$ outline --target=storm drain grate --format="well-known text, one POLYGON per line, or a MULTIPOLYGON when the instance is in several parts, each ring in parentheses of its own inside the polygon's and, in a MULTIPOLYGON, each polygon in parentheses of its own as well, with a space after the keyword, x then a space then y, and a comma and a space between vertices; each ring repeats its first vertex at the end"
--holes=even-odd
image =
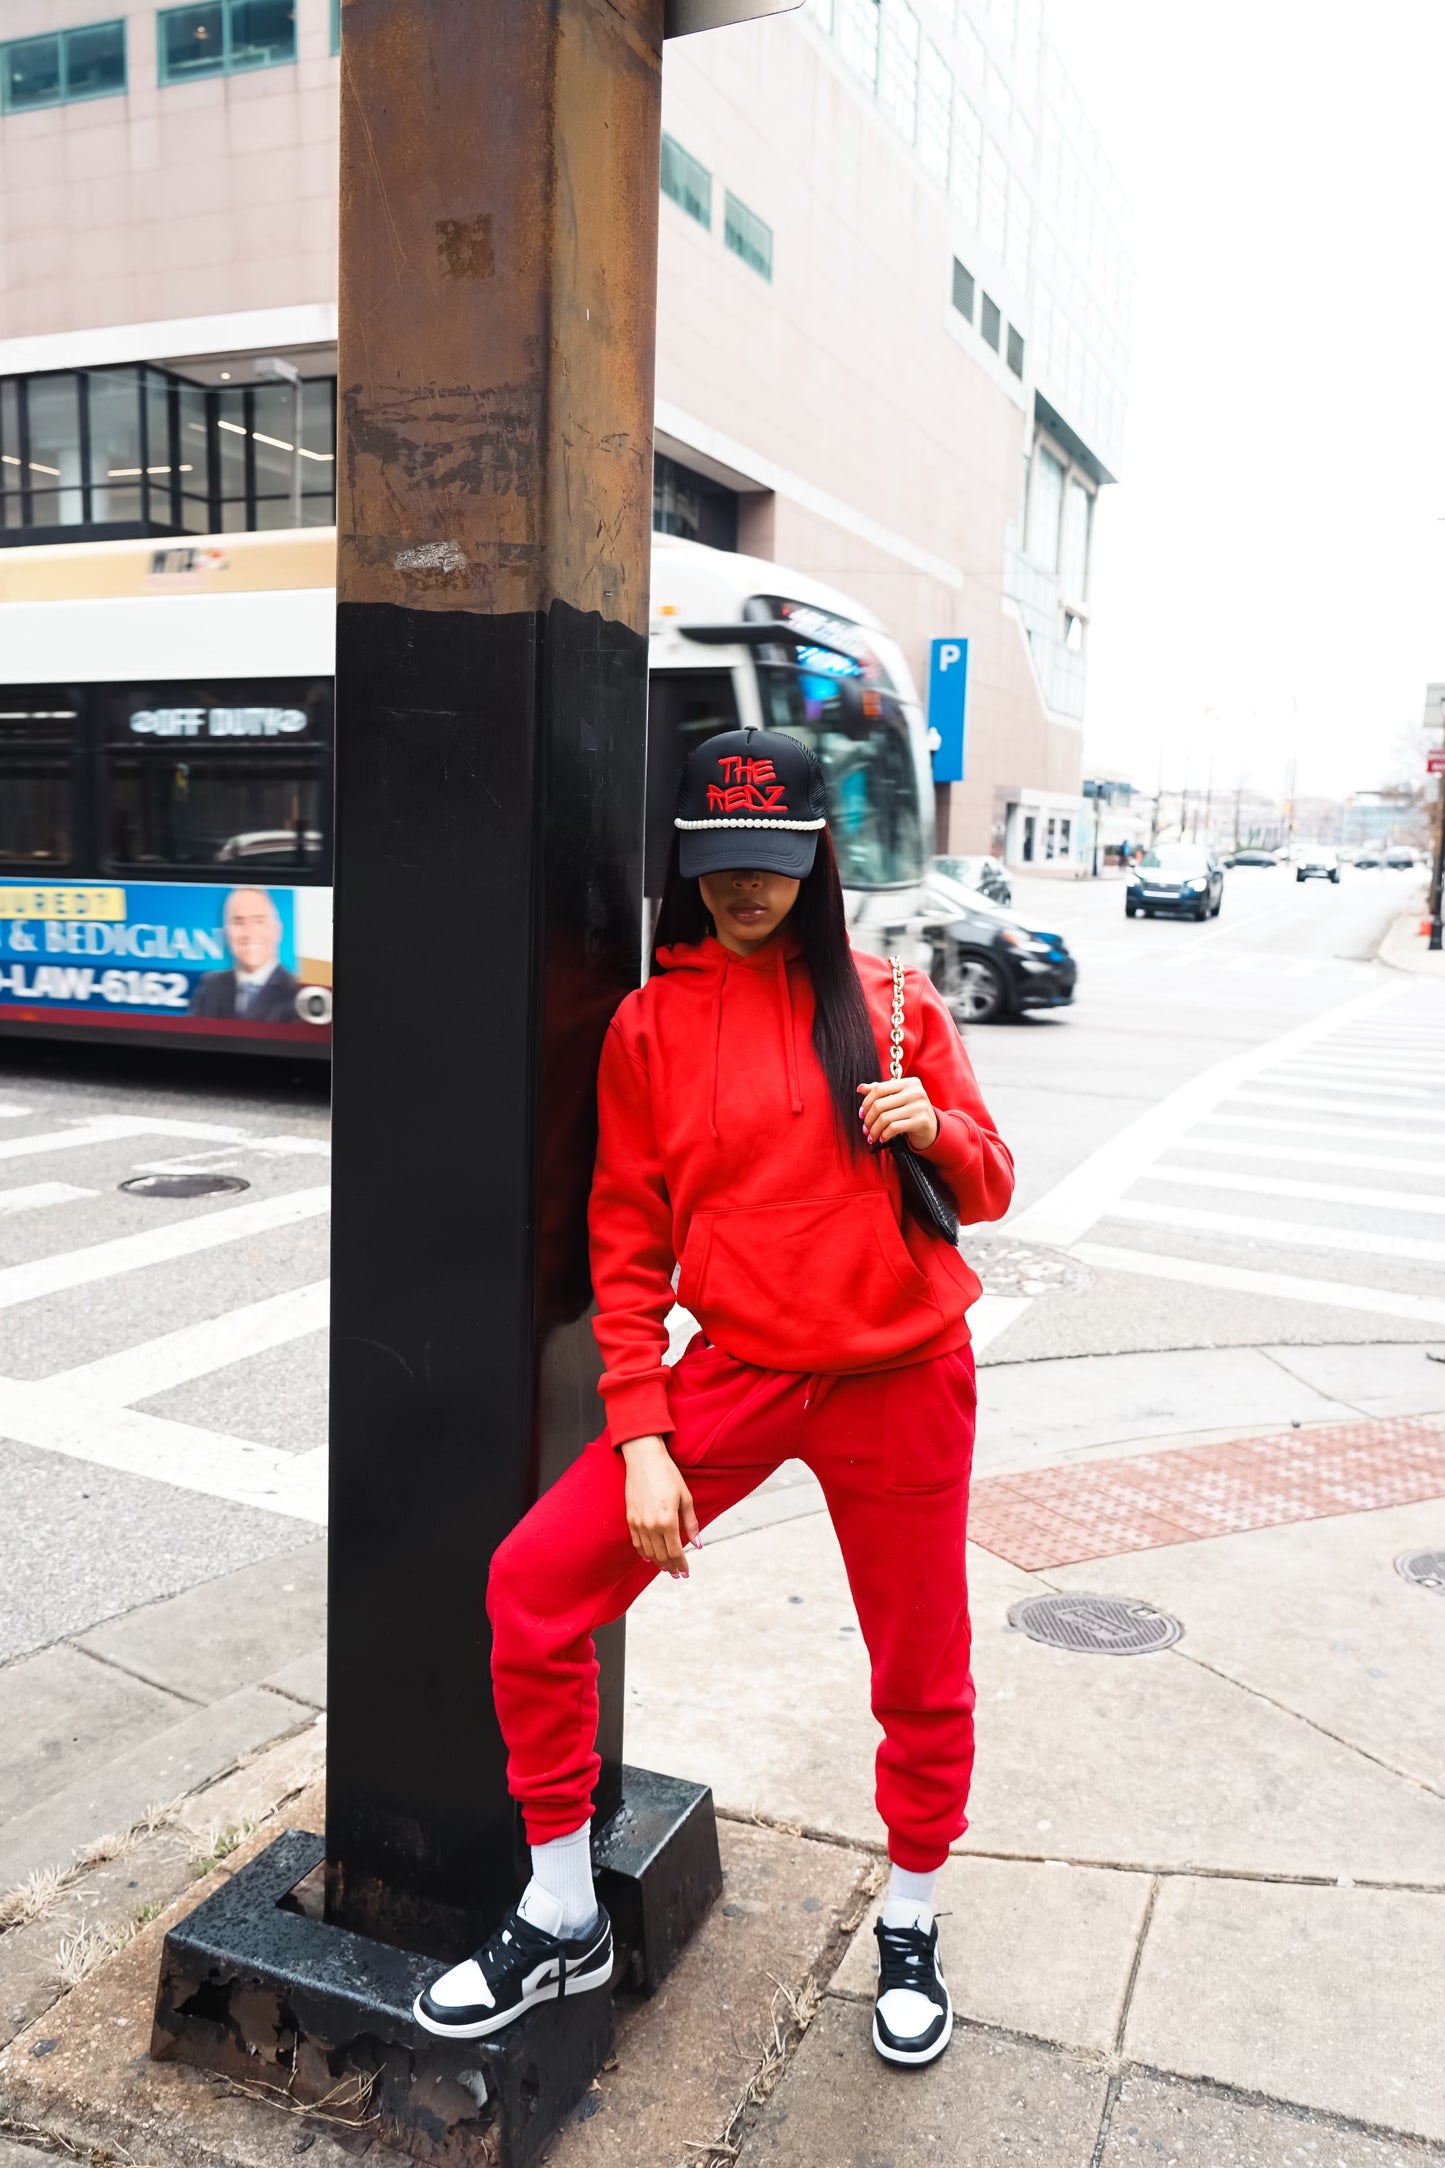
POLYGON ((1072 1652, 1119 1654, 1149 1653, 1166 1648, 1179 1639, 1183 1629, 1178 1621, 1143 1602, 1096 1595, 1053 1594, 1029 1597, 1010 1607, 1009 1623, 1037 1642, 1072 1652))
POLYGON ((118 1185, 122 1191, 151 1198, 170 1199, 191 1199, 218 1194, 248 1190, 250 1184, 240 1177, 213 1173, 159 1173, 130 1178, 118 1185))
POLYGON ((1422 1550, 1404 1553, 1395 1561, 1396 1571, 1410 1584, 1445 1592, 1445 1550, 1422 1550))
POLYGON ((979 1275, 984 1291, 990 1295, 1034 1297, 1058 1291, 1078 1291, 1090 1285, 1094 1276, 1090 1267, 1063 1250, 1004 1239, 974 1239, 971 1234, 964 1237, 965 1255, 979 1275))

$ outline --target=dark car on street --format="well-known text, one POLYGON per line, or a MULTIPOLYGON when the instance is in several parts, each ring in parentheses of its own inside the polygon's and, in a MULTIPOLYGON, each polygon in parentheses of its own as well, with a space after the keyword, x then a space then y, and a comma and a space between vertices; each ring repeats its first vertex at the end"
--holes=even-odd
POLYGON ((1210 849, 1198 844, 1172 843, 1158 845, 1146 852, 1132 873, 1125 900, 1126 916, 1152 916, 1163 913, 1202 919, 1218 916, 1222 905, 1223 871, 1210 849))
POLYGON ((1277 866, 1278 860, 1273 852, 1260 848, 1256 849, 1251 847, 1238 850, 1226 857, 1223 862, 1226 867, 1273 868, 1277 866))
POLYGON ((980 895, 971 895, 933 929, 933 981, 959 1025, 999 1022, 1026 1010, 1067 1006, 1074 1000, 1078 966, 1061 935, 1037 929, 980 895))
POLYGON ((1318 846, 1306 846, 1300 851, 1296 863, 1296 882, 1303 882, 1313 878, 1326 879, 1337 886, 1340 880, 1340 863, 1335 851, 1318 846))

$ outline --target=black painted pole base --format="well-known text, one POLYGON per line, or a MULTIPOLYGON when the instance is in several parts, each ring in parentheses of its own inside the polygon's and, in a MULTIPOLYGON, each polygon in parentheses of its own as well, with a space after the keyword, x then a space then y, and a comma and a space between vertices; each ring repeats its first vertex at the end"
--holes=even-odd
POLYGON ((598 1896, 612 1919, 618 1955, 614 1984, 650 1994, 661 1981, 723 1887, 713 1798, 709 1787, 623 1765, 621 1805, 609 1819, 594 1830, 592 1853, 598 1896))
MULTIPOLYGON (((166 1936, 150 2053, 233 2078, 279 2104, 314 2107, 438 2168, 532 2168, 613 2051, 613 1998, 605 1989, 541 2006, 490 2040, 452 2043, 418 2028, 410 2014, 416 1995, 437 1976, 440 1961, 328 1923, 322 1915, 323 1837, 289 1830, 237 1873, 166 1936)), ((614 1984, 653 1990, 722 1887, 715 1818, 708 1788, 627 1768, 621 1807, 600 1832, 593 1850, 600 1897, 613 1917, 619 1957, 614 1984)), ((442 1965, 467 1954, 460 1949, 441 1954, 442 1965)))

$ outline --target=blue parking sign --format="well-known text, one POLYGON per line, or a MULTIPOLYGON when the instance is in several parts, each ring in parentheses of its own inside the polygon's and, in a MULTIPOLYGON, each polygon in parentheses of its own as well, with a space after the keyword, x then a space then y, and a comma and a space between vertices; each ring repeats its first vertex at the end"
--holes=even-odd
POLYGON ((936 782, 962 781, 965 774, 966 705, 969 643, 967 637, 935 638, 931 644, 928 706, 927 717, 930 731, 938 736, 933 755, 933 775, 936 782))

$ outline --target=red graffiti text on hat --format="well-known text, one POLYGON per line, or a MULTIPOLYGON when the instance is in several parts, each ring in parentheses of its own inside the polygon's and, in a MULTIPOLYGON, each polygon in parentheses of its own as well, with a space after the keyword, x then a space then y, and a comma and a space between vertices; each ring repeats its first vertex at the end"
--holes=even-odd
POLYGON ((776 781, 774 764, 769 760, 731 756, 718 759, 718 765, 725 778, 724 784, 709 784, 707 794, 708 810, 730 813, 750 811, 788 811, 784 785, 776 781))

